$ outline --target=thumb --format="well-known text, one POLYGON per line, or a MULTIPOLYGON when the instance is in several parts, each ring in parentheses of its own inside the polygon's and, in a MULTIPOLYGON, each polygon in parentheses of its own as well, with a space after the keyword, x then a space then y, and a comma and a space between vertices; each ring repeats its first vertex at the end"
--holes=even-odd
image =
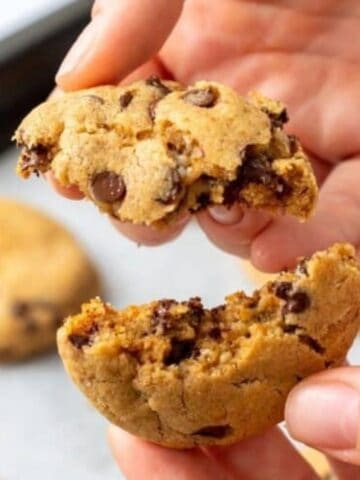
POLYGON ((137 67, 144 63, 159 50, 174 26, 180 14, 184 0, 96 0, 92 12, 92 20, 80 35, 66 56, 56 76, 57 84, 64 90, 73 90, 103 83, 112 83, 124 77, 137 67))
POLYGON ((334 370, 323 372, 313 376, 298 385, 290 394, 286 405, 285 416, 289 432, 294 438, 315 448, 323 451, 339 460, 360 466, 360 367, 345 367, 334 370))

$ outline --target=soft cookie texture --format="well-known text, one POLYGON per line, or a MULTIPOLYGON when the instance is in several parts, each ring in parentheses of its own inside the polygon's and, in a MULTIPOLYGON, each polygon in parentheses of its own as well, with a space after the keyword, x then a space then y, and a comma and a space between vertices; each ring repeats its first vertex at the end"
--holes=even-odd
POLYGON ((66 316, 77 311, 82 303, 91 296, 99 293, 97 276, 88 259, 71 235, 56 223, 41 213, 21 204, 0 198, 0 362, 21 360, 55 347, 56 343, 56 331, 66 316))
POLYGON ((23 121, 13 137, 23 149, 18 165, 18 173, 25 178, 34 173, 51 171, 62 186, 75 185, 103 211, 123 221, 159 227, 170 223, 183 211, 195 212, 209 205, 219 204, 230 205, 237 201, 249 207, 277 213, 289 213, 304 221, 312 213, 317 197, 317 188, 311 165, 295 137, 286 135, 282 127, 288 119, 285 107, 279 102, 265 98, 259 94, 252 94, 246 99, 241 97, 232 89, 218 83, 201 81, 186 88, 177 83, 162 81, 155 76, 127 86, 105 86, 69 93, 45 102, 32 111, 23 121))
POLYGON ((169 447, 184 448, 200 445, 228 444, 262 432, 282 420, 286 397, 295 384, 312 373, 341 364, 359 328, 360 288, 360 268, 353 249, 350 245, 338 244, 328 250, 301 261, 293 272, 284 272, 249 297, 240 292, 228 297, 225 304, 213 309, 204 309, 198 297, 185 302, 170 300, 156 301, 140 307, 132 306, 120 312, 97 299, 84 306, 81 314, 69 318, 58 333, 58 347, 66 369, 74 381, 100 412, 113 423, 138 436, 169 447))

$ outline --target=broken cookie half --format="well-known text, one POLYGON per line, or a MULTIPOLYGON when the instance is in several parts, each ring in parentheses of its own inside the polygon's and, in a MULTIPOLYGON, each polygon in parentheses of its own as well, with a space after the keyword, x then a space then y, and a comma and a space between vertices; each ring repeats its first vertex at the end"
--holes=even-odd
POLYGON ((280 103, 255 93, 244 99, 230 88, 218 83, 201 81, 187 88, 175 82, 163 81, 156 77, 152 78, 126 86, 104 86, 70 93, 50 99, 33 110, 23 121, 13 137, 22 149, 17 170, 22 177, 50 171, 61 185, 67 187, 74 185, 103 211, 123 221, 158 227, 168 224, 185 211, 196 212, 210 205, 231 205, 237 201, 248 207, 278 213, 288 213, 304 221, 312 213, 317 197, 317 186, 310 163, 296 138, 284 132, 283 127, 288 118, 286 108, 280 103))
POLYGON ((240 292, 227 298, 225 305, 206 310, 198 297, 185 302, 164 300, 119 311, 97 299, 84 306, 81 314, 69 318, 58 334, 59 351, 66 369, 74 381, 99 411, 113 423, 137 436, 169 447, 184 448, 200 445, 228 444, 262 432, 282 420, 286 397, 295 384, 310 374, 342 364, 358 330, 360 322, 360 266, 350 245, 338 244, 325 251, 314 254, 311 258, 302 260, 294 271, 282 273, 250 297, 240 292))

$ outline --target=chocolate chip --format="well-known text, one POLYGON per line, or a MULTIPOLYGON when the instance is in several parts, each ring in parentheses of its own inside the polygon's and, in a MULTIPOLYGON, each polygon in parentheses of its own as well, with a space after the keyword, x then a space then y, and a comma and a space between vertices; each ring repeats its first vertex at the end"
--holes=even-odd
POLYGON ((192 433, 192 435, 195 435, 207 437, 211 437, 219 439, 225 438, 233 433, 233 428, 229 425, 219 425, 215 426, 208 426, 201 429, 197 431, 192 433))
POLYGON ((225 306, 224 305, 220 305, 211 309, 210 314, 211 312, 211 316, 214 322, 218 322, 221 320, 221 316, 225 310, 225 306))
POLYGON ((76 348, 80 349, 86 346, 90 345, 90 336, 86 335, 78 334, 70 334, 68 337, 69 340, 71 344, 75 346, 76 348))
POLYGON ((291 295, 288 299, 286 304, 284 307, 284 313, 301 313, 305 311, 310 305, 310 299, 307 293, 303 291, 297 291, 293 293, 291 293, 291 295))
POLYGON ((293 286, 291 282, 276 282, 273 286, 273 291, 276 296, 281 299, 286 300, 288 299, 293 286))
POLYGON ((210 193, 208 192, 203 192, 197 197, 197 201, 198 207, 196 210, 199 210, 204 209, 211 204, 210 195, 210 193))
POLYGON ((99 329, 97 323, 93 322, 82 334, 69 334, 68 339, 76 348, 80 349, 84 347, 85 346, 89 346, 91 345, 93 340, 93 336, 99 329))
POLYGON ((126 193, 126 189, 125 184, 121 176, 113 172, 105 171, 94 176, 91 183, 92 193, 95 199, 101 202, 108 203, 114 203, 122 200, 126 193))
POLYGON ((12 313, 16 318, 21 319, 28 316, 30 311, 30 304, 24 301, 16 301, 12 306, 12 313))
POLYGON ((99 103, 99 104, 103 104, 105 103, 104 99, 97 95, 89 94, 90 95, 86 95, 85 97, 95 101, 99 103))
POLYGON ((184 143, 179 144, 175 144, 175 143, 169 141, 168 143, 167 141, 167 148, 171 155, 172 154, 181 154, 184 152, 185 148, 185 147, 184 143))
POLYGON ((97 323, 95 322, 93 322, 86 330, 86 334, 91 336, 92 335, 93 335, 99 331, 99 327, 97 323))
POLYGON ((145 84, 154 87, 161 91, 161 92, 164 96, 169 94, 171 91, 171 89, 167 87, 164 83, 161 82, 160 78, 154 75, 146 79, 145 84))
POLYGON ((121 95, 119 99, 121 110, 123 110, 127 108, 129 106, 133 99, 134 95, 129 91, 127 92, 126 92, 122 95, 121 95))
POLYGON ((24 327, 29 333, 38 330, 38 324, 39 320, 43 315, 50 316, 51 326, 56 328, 61 325, 63 319, 56 305, 50 302, 42 300, 27 301, 17 301, 12 306, 12 313, 15 318, 16 319, 24 322, 24 327))
POLYGON ((29 320, 24 324, 25 330, 28 333, 34 333, 38 331, 39 329, 39 328, 38 324, 33 321, 29 320))
POLYGON ((279 177, 274 177, 274 188, 275 194, 278 199, 283 199, 281 198, 288 197, 292 192, 292 187, 283 179, 279 177))
POLYGON ((260 154, 256 157, 246 157, 241 167, 241 177, 244 184, 252 183, 260 183, 266 186, 270 186, 273 181, 273 173, 271 169, 271 162, 269 158, 264 154, 260 154))
POLYGON ((231 205, 237 201, 239 197, 241 189, 245 188, 248 184, 253 183, 263 185, 273 191, 275 196, 280 200, 288 196, 292 193, 292 189, 285 180, 276 174, 272 169, 271 164, 273 160, 267 153, 259 151, 255 147, 250 145, 240 153, 242 159, 242 163, 237 172, 237 178, 226 186, 224 193, 224 205, 231 205))
POLYGON ((199 347, 195 346, 193 349, 191 356, 191 358, 195 359, 198 358, 201 354, 201 349, 200 351, 199 347))
POLYGON ((181 161, 186 149, 186 145, 184 140, 182 139, 175 143, 174 143, 170 141, 167 143, 167 147, 168 155, 176 161, 178 162, 181 161))
POLYGON ((182 97, 185 102, 192 105, 203 108, 210 108, 214 106, 217 100, 218 96, 217 92, 211 87, 208 87, 203 89, 194 89, 189 91, 182 97))
POLYGON ((289 142, 290 154, 293 156, 299 149, 299 142, 296 136, 292 135, 289 135, 288 138, 289 142))
POLYGON ((286 109, 283 109, 281 112, 277 113, 271 112, 265 109, 263 110, 265 111, 269 117, 273 126, 273 127, 277 127, 281 128, 283 125, 289 121, 289 117, 286 109))
POLYGON ((296 325, 285 324, 282 328, 284 333, 292 334, 296 332, 299 328, 299 327, 300 326, 296 325))
POLYGON ((204 310, 201 299, 200 297, 192 297, 194 298, 190 298, 190 299, 187 303, 188 306, 192 311, 194 313, 197 315, 202 315, 204 311, 204 310))
POLYGON ((218 327, 214 327, 209 330, 208 335, 209 337, 215 340, 217 340, 221 338, 221 329, 218 327))
POLYGON ((310 299, 307 293, 301 290, 293 291, 294 285, 290 282, 276 282, 272 288, 275 295, 279 298, 286 301, 286 303, 283 309, 283 314, 290 313, 300 313, 306 310, 310 305, 310 299))
POLYGON ((182 187, 181 178, 179 174, 176 169, 171 169, 168 178, 167 176, 168 187, 166 191, 161 196, 156 199, 159 203, 161 203, 165 205, 169 205, 175 202, 182 191, 182 187))
POLYGON ((245 299, 244 300, 244 306, 248 308, 255 308, 258 306, 261 296, 258 290, 257 290, 253 293, 252 297, 248 297, 245 299))
POLYGON ((168 315, 170 308, 177 303, 175 300, 169 299, 162 299, 164 300, 160 300, 154 310, 154 316, 158 318, 162 318, 168 315))
POLYGON ((192 356, 195 345, 195 340, 181 340, 174 338, 171 341, 171 348, 169 352, 164 359, 164 365, 169 366, 174 364, 178 364, 184 360, 189 358, 192 356))
POLYGON ((172 320, 171 316, 169 312, 172 306, 177 304, 176 300, 167 299, 163 299, 165 300, 160 300, 156 306, 153 311, 152 328, 150 333, 154 333, 160 335, 164 335, 172 326, 172 320))
POLYGON ((158 103, 159 100, 153 100, 149 105, 148 110, 149 116, 152 121, 154 121, 156 116, 156 107, 158 103))
POLYGON ((51 157, 49 148, 43 145, 37 145, 30 148, 26 147, 23 152, 21 162, 21 168, 24 173, 30 172, 32 171, 38 175, 41 172, 46 172, 47 168, 51 162, 51 157))
POLYGON ((324 347, 321 346, 318 341, 308 335, 304 334, 300 334, 302 335, 299 335, 299 341, 304 344, 306 345, 314 351, 319 354, 323 354, 325 351, 324 347))
POLYGON ((309 257, 305 257, 299 262, 297 267, 296 269, 296 273, 308 276, 307 263, 309 259, 309 257))

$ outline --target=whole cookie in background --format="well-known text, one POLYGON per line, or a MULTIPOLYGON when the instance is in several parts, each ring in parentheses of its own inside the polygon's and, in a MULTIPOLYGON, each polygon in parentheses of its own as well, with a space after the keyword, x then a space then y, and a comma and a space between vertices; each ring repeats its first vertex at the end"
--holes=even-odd
POLYGON ((200 445, 229 444, 262 432, 282 420, 285 401, 290 390, 305 377, 321 370, 341 365, 355 337, 360 324, 360 265, 351 245, 337 244, 325 251, 314 254, 311 258, 302 260, 294 271, 282 273, 267 283, 250 297, 241 292, 228 297, 225 304, 213 309, 205 309, 197 297, 185 302, 170 300, 155 301, 143 306, 132 306, 119 311, 97 299, 84 306, 81 314, 69 318, 58 332, 58 347, 65 367, 73 380, 99 411, 113 423, 135 435, 169 447, 184 448, 200 445))
POLYGON ((75 240, 65 229, 39 212, 27 206, 0 197, 0 362, 17 361, 48 350, 55 346, 56 330, 62 324, 64 317, 76 311, 84 300, 99 293, 99 283, 96 273, 89 260, 75 240))
POLYGON ((75 185, 103 211, 123 221, 160 227, 172 222, 184 211, 195 212, 210 205, 230 205, 238 201, 247 206, 276 213, 289 213, 303 221, 311 215, 317 198, 317 187, 311 165, 296 138, 285 133, 283 127, 288 119, 285 106, 278 102, 254 93, 244 98, 227 86, 214 82, 200 81, 189 87, 152 77, 127 86, 104 86, 70 93, 51 99, 37 107, 22 122, 13 137, 23 149, 18 165, 18 173, 25 178, 34 173, 50 171, 62 186, 75 185))

